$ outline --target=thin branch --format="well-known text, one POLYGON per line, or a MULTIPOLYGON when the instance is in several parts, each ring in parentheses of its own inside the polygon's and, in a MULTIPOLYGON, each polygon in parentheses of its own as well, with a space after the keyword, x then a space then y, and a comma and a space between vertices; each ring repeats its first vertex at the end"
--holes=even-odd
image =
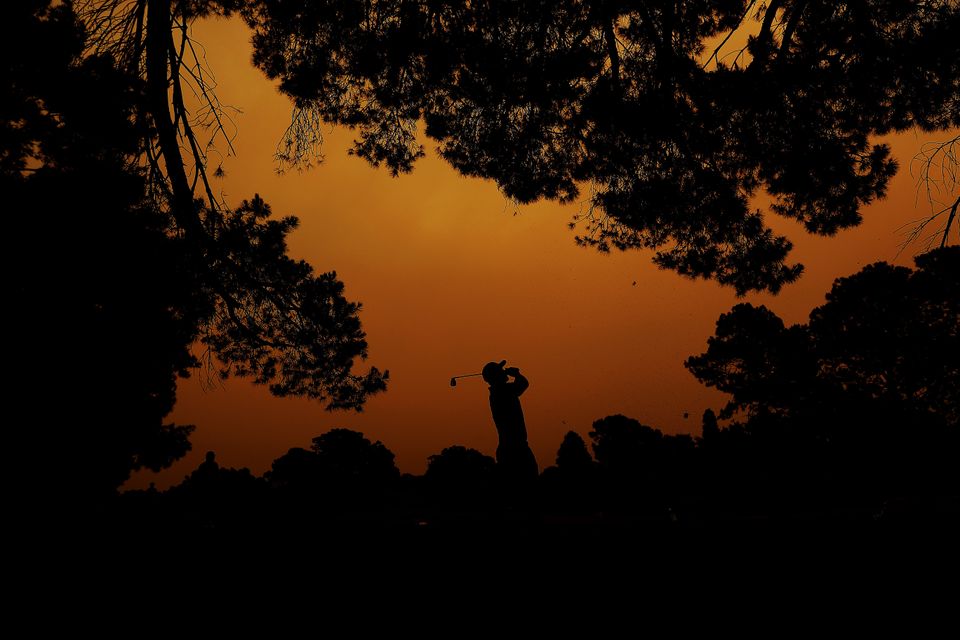
POLYGON ((921 250, 929 250, 938 240, 941 247, 948 245, 951 230, 957 221, 957 211, 960 200, 957 193, 960 182, 960 134, 941 142, 926 143, 911 163, 911 174, 916 176, 918 196, 922 192, 930 206, 930 214, 905 226, 909 228, 906 240, 900 245, 900 252, 912 243, 919 243, 921 250), (925 230, 933 223, 945 217, 946 221, 943 227, 939 227, 930 234, 924 235, 925 230))
POLYGON ((940 245, 940 248, 945 247, 949 236, 949 232, 952 225, 956 218, 957 212, 960 205, 960 196, 954 202, 951 208, 943 233, 940 245))
POLYGON ((756 5, 757 0, 752 0, 750 2, 735 24, 730 29, 726 36, 724 38, 714 50, 710 57, 701 65, 701 69, 705 69, 711 61, 715 60, 719 61, 718 55, 723 48, 731 38, 740 28, 753 7, 756 5))

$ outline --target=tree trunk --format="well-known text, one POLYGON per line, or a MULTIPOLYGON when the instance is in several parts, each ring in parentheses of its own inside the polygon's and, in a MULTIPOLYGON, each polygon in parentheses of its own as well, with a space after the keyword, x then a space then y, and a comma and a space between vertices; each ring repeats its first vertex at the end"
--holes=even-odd
POLYGON ((200 223, 193 196, 186 173, 176 128, 171 117, 169 98, 169 82, 170 59, 173 54, 172 41, 171 0, 148 0, 146 32, 146 81, 147 109, 157 131, 158 143, 172 191, 172 212, 177 224, 189 239, 197 240, 201 232, 200 223))

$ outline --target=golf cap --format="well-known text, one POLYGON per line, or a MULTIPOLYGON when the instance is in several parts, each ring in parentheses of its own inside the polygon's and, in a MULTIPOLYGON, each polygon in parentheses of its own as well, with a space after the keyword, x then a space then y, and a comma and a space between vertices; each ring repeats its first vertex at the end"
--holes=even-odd
POLYGON ((483 366, 481 374, 484 380, 489 383, 492 383, 497 380, 500 379, 503 368, 506 363, 506 359, 499 362, 489 362, 483 366))

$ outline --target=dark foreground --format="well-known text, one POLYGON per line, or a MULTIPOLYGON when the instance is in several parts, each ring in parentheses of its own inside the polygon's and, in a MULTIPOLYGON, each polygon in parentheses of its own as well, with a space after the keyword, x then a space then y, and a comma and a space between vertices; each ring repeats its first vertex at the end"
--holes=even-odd
POLYGON ((567 513, 501 509, 434 513, 429 520, 361 511, 323 519, 290 518, 227 523, 186 518, 158 522, 138 513, 115 511, 107 517, 62 522, 11 548, 8 584, 18 585, 7 604, 18 614, 40 610, 43 628, 115 628, 125 635, 141 629, 181 631, 200 620, 217 628, 268 624, 268 637, 286 637, 307 623, 315 633, 337 630, 333 637, 363 637, 385 626, 392 634, 422 633, 457 638, 484 632, 512 638, 516 628, 607 636, 637 635, 649 625, 675 633, 703 626, 778 634, 792 628, 823 633, 825 620, 876 624, 907 617, 915 632, 956 611, 959 560, 957 511, 876 516, 850 512, 752 517, 730 515, 708 519, 621 513, 567 513))

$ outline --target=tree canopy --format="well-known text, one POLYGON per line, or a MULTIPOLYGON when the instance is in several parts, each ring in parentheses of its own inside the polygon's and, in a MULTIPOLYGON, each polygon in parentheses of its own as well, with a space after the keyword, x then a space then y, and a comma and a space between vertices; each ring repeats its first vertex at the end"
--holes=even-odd
POLYGON ((17 311, 10 319, 13 414, 27 422, 20 431, 22 451, 42 452, 50 464, 34 485, 84 496, 109 494, 139 468, 162 469, 189 451, 192 426, 163 423, 175 404, 176 380, 205 363, 210 373, 248 375, 280 395, 299 394, 324 401, 328 408, 361 408, 368 395, 384 390, 386 375, 374 368, 360 375, 351 368, 368 348, 358 317, 359 305, 346 299, 335 273, 315 274, 308 264, 287 257, 286 237, 296 226, 296 218, 272 219, 269 206, 258 196, 231 209, 189 199, 196 227, 184 227, 181 205, 160 192, 143 157, 155 129, 144 111, 149 92, 142 77, 124 68, 110 52, 89 52, 90 37, 68 3, 31 0, 8 7, 9 36, 1 43, 4 84, 0 89, 0 180, 11 241, 4 255, 4 280, 10 308, 17 311))
POLYGON ((789 240, 773 233, 751 199, 763 192, 772 198, 768 212, 797 220, 811 233, 830 234, 860 223, 862 207, 883 195, 896 166, 886 145, 873 142, 875 136, 911 128, 933 131, 960 126, 960 6, 955 2, 870 1, 823 3, 795 0, 706 2, 541 0, 451 2, 376 0, 250 0, 241 10, 254 31, 254 62, 293 99, 296 111, 283 156, 293 162, 307 156, 321 120, 357 129, 353 153, 396 173, 409 171, 423 151, 416 134, 421 121, 443 157, 464 175, 493 179, 508 196, 522 203, 542 198, 574 201, 586 184, 591 192, 579 241, 602 249, 653 248, 657 264, 689 276, 713 278, 738 290, 777 290, 800 275, 802 266, 788 262, 789 240), (746 45, 727 56, 723 44, 745 38, 746 45))
POLYGON ((100 57, 80 58, 85 36, 67 6, 35 0, 9 6, 10 34, 3 41, 2 127, 0 173, 9 242, 4 254, 4 288, 11 313, 8 318, 11 415, 23 422, 17 430, 17 459, 28 463, 42 457, 46 462, 42 473, 33 473, 27 489, 48 488, 74 496, 110 492, 137 468, 164 468, 189 450, 190 426, 163 423, 174 404, 175 379, 195 363, 189 351, 204 312, 204 296, 195 283, 181 240, 169 234, 167 218, 149 201, 145 178, 129 160, 136 155, 140 136, 133 118, 137 84, 100 57), (96 101, 75 99, 82 93, 99 96, 96 101))
POLYGON ((374 367, 362 375, 352 371, 354 361, 367 357, 365 337, 357 318, 360 306, 343 298, 343 286, 334 272, 316 275, 307 263, 287 257, 286 236, 298 226, 295 216, 270 221, 271 209, 259 195, 232 207, 216 195, 207 170, 208 153, 219 143, 229 145, 222 128, 227 114, 214 95, 200 57, 187 34, 190 21, 212 14, 226 15, 248 5, 240 0, 180 2, 169 0, 78 0, 72 2, 84 31, 81 57, 105 60, 138 85, 131 117, 138 126, 139 146, 131 159, 145 176, 153 203, 168 216, 170 231, 184 240, 184 246, 193 253, 194 267, 203 275, 212 310, 201 325, 201 339, 220 362, 220 374, 250 375, 257 383, 267 384, 273 393, 305 395, 326 402, 328 407, 360 409, 368 395, 384 390, 387 376, 374 367), (183 96, 192 89, 201 104, 192 113, 183 96))
MULTIPOLYGON (((960 127, 960 7, 953 1, 866 0, 821 4, 807 0, 637 1, 534 0, 455 2, 424 0, 77 0, 101 50, 107 50, 146 79, 154 143, 150 148, 155 174, 164 174, 185 228, 198 225, 189 214, 191 189, 180 149, 186 149, 195 173, 193 184, 215 202, 205 171, 207 152, 183 103, 184 84, 195 88, 216 133, 224 113, 204 77, 186 26, 199 17, 240 13, 253 30, 254 63, 294 101, 293 119, 277 157, 297 165, 319 156, 323 122, 348 126, 358 133, 351 152, 396 174, 409 171, 424 152, 417 129, 437 142, 439 154, 463 174, 494 180, 507 196, 523 204, 542 198, 584 202, 571 227, 579 228, 578 242, 601 249, 653 249, 656 264, 691 277, 710 278, 743 292, 778 289, 799 277, 803 266, 789 261, 790 240, 773 232, 765 219, 771 213, 799 221, 809 233, 832 234, 860 223, 862 207, 883 195, 896 166, 886 145, 875 143, 875 136, 915 128, 928 132, 960 127), (767 212, 754 206, 759 195, 770 196, 767 212)), ((944 238, 955 218, 956 202, 933 217, 949 214, 944 238)))
POLYGON ((955 459, 960 435, 960 289, 956 276, 960 267, 960 247, 947 247, 916 257, 916 270, 877 262, 850 276, 837 279, 824 304, 811 312, 807 323, 788 326, 770 309, 742 303, 721 316, 704 353, 689 358, 685 365, 700 381, 732 396, 720 415, 733 421, 724 429, 718 429, 715 419, 705 414, 703 443, 711 473, 738 493, 749 494, 751 484, 768 483, 817 505, 833 500, 850 503, 870 496, 887 499, 900 493, 955 493, 957 479, 955 459))
POLYGON ((823 305, 811 311, 809 323, 788 326, 767 307, 739 304, 718 319, 715 335, 708 340, 706 352, 686 360, 686 367, 702 382, 732 395, 721 416, 728 418, 739 412, 753 419, 771 417, 828 426, 844 422, 900 422, 902 427, 932 425, 956 429, 960 423, 960 291, 956 275, 960 272, 960 247, 945 247, 917 257, 915 270, 882 263, 871 264, 856 274, 836 280, 823 305))
POLYGON ((485 494, 490 493, 495 485, 497 477, 497 464, 495 459, 476 450, 459 445, 444 448, 440 453, 428 456, 428 464, 424 477, 429 490, 435 495, 448 503, 457 504, 469 504, 485 494))
POLYGON ((313 501, 320 500, 326 508, 349 509, 366 505, 372 500, 380 499, 398 481, 400 474, 394 462, 394 454, 380 441, 372 442, 359 432, 341 428, 336 428, 312 439, 311 450, 295 447, 274 461, 265 477, 270 486, 280 490, 296 501, 298 497, 309 496, 313 501))

